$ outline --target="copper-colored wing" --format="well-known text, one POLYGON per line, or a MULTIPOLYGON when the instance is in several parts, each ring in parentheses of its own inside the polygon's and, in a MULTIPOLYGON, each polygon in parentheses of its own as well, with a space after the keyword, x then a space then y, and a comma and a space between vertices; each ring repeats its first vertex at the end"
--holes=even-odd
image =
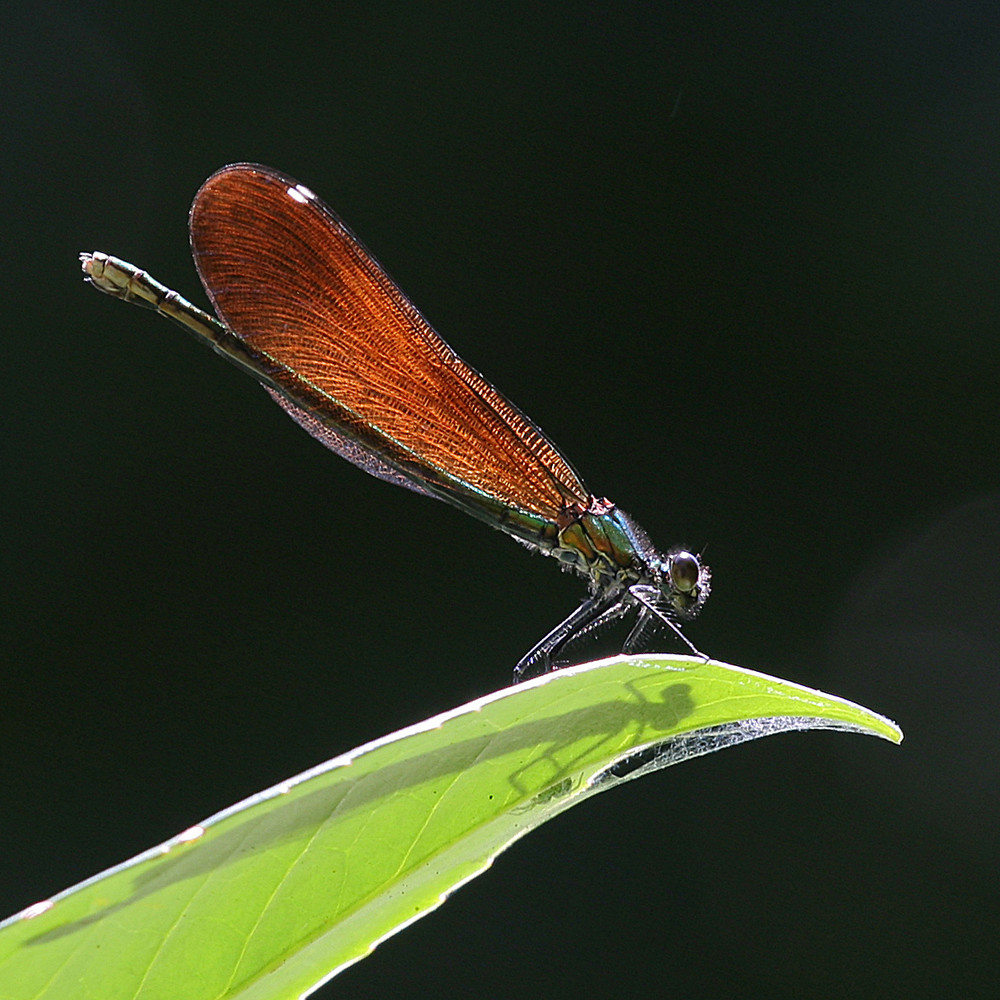
POLYGON ((566 459, 533 423, 454 353, 335 214, 307 189, 288 178, 260 165, 239 164, 223 168, 207 180, 194 199, 190 219, 192 250, 201 279, 219 315, 282 387, 287 401, 279 399, 310 431, 337 450, 379 476, 388 466, 422 492, 422 484, 435 484, 475 505, 477 495, 553 520, 569 506, 587 503, 588 492, 566 459), (369 464, 345 453, 346 441, 373 455, 369 464))

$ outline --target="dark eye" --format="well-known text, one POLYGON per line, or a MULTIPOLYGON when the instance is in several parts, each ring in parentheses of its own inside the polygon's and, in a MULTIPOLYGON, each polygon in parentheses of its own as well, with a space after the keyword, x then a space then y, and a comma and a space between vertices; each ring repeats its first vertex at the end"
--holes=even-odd
POLYGON ((698 557, 688 551, 680 551, 672 555, 669 573, 672 584, 678 590, 685 593, 693 591, 699 580, 701 567, 698 557))

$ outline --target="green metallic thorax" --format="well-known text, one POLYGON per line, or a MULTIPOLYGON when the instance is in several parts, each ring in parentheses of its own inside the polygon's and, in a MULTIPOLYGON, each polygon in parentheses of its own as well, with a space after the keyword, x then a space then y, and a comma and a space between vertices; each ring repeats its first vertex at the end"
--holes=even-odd
POLYGON ((565 526, 520 511, 506 510, 501 517, 502 528, 530 546, 558 559, 563 566, 588 580, 595 589, 629 585, 647 579, 649 571, 645 564, 643 540, 637 537, 629 516, 607 503, 608 511, 603 513, 567 513, 565 526))
POLYGON ((643 576, 634 537, 618 511, 614 509, 609 514, 584 514, 558 533, 558 543, 553 554, 562 562, 570 565, 581 575, 588 578, 600 588, 614 582, 625 585, 636 582, 643 576))

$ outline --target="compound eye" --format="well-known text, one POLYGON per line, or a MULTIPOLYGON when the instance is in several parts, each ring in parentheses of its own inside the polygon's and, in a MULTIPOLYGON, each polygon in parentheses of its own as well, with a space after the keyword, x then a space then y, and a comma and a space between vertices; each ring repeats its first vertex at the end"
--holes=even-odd
POLYGON ((694 590, 698 583, 700 577, 701 567, 698 557, 688 551, 680 551, 672 555, 669 572, 671 581, 674 587, 681 592, 688 593, 694 590))

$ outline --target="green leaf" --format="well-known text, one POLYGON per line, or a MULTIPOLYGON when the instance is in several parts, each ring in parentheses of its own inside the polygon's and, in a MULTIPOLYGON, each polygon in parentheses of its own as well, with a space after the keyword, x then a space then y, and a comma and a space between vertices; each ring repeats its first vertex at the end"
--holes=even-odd
POLYGON ((0 923, 0 1000, 53 1000, 86 996, 151 1000, 297 997, 371 951, 379 942, 440 905, 450 892, 487 868, 498 853, 534 827, 591 795, 654 769, 743 741, 789 729, 834 728, 901 741, 900 730, 886 719, 850 702, 745 669, 688 657, 618 658, 556 672, 515 688, 506 689, 354 750, 219 813, 204 824, 0 923))

